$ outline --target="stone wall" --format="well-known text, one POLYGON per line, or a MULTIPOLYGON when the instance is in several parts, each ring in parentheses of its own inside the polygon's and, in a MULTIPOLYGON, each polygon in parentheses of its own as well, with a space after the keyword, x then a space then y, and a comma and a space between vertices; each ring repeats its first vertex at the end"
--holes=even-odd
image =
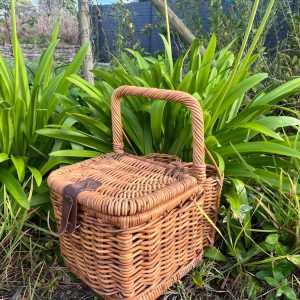
MULTIPOLYGON (((79 49, 79 46, 75 45, 57 45, 55 52, 55 57, 56 61, 59 61, 67 63, 71 61, 79 49)), ((39 60, 44 50, 46 49, 47 45, 24 44, 20 44, 23 51, 24 58, 28 60, 39 60)), ((12 45, 10 44, 0 44, 0 53, 6 58, 12 58, 12 45)))

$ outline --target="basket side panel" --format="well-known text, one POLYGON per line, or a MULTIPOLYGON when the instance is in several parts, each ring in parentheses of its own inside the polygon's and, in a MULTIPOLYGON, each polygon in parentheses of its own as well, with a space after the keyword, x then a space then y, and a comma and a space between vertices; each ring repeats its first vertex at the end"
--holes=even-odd
MULTIPOLYGON (((218 213, 219 204, 221 192, 222 182, 213 178, 214 177, 209 177, 204 183, 204 191, 205 197, 204 201, 203 208, 205 212, 213 222, 215 224, 216 224, 218 213)), ((216 230, 206 218, 203 218, 203 246, 211 246, 214 242, 216 230)))
MULTIPOLYGON (((119 229, 112 225, 105 223, 98 217, 88 215, 88 211, 84 211, 84 207, 79 206, 78 219, 79 226, 73 234, 64 234, 60 237, 61 251, 66 264, 75 274, 106 299, 145 299, 150 300, 155 299, 190 270, 202 256, 205 231, 203 217, 195 204, 204 207, 205 203, 204 195, 202 192, 175 209, 170 213, 155 220, 131 229, 119 229)), ((53 192, 52 199, 57 223, 60 224, 60 212, 62 200, 60 195, 53 192)))

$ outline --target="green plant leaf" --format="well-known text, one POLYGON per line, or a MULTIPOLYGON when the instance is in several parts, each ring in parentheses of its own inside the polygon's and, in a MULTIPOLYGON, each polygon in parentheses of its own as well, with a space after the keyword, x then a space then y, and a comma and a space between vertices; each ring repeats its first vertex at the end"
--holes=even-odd
POLYGON ((73 74, 69 77, 66 79, 73 83, 79 87, 84 91, 91 97, 98 99, 101 97, 101 93, 92 85, 87 81, 83 79, 77 75, 75 74, 73 74))
POLYGON ((47 203, 50 203, 50 195, 48 190, 47 192, 39 193, 33 195, 30 202, 30 206, 33 207, 40 206, 47 203))
POLYGON ((264 279, 267 283, 273 287, 277 287, 279 284, 279 282, 275 279, 272 277, 264 277, 264 279))
POLYGON ((282 127, 291 126, 299 126, 300 124, 300 120, 292 117, 284 116, 269 116, 256 120, 255 122, 264 126, 274 129, 282 127))
MULTIPOLYGON (((249 248, 252 242, 251 238, 252 236, 252 231, 250 211, 252 210, 252 208, 249 204, 249 201, 246 186, 244 182, 242 180, 233 178, 231 180, 234 185, 236 193, 235 197, 237 197, 241 199, 241 203, 243 204, 240 205, 239 212, 240 218, 244 227, 245 233, 244 237, 245 241, 245 245, 249 248)), ((238 236, 237 238, 234 245, 236 246, 238 242, 238 236)), ((240 235, 243 232, 241 231, 240 235)))
POLYGON ((6 153, 0 153, 0 163, 5 162, 3 161, 9 160, 9 155, 6 153))
POLYGON ((273 273, 273 277, 279 282, 283 281, 284 279, 284 277, 281 271, 277 268, 273 268, 272 273, 273 273))
POLYGON ((244 128, 252 130, 256 132, 258 132, 264 134, 264 135, 272 137, 278 140, 283 141, 283 138, 277 133, 267 127, 256 122, 248 122, 250 123, 240 124, 235 127, 236 128, 244 128))
MULTIPOLYGON (((52 75, 51 73, 53 64, 54 52, 53 54, 49 61, 46 70, 45 68, 44 84, 44 88, 47 87, 52 75)), ((52 33, 51 42, 55 42, 58 38, 60 24, 60 20, 58 19, 55 24, 52 33)))
POLYGON ((151 122, 151 127, 153 139, 159 143, 161 142, 162 131, 162 127, 164 110, 166 103, 165 101, 154 100, 152 103, 151 108, 151 116, 150 114, 151 122))
MULTIPOLYGON (((249 142, 247 143, 238 144, 234 145, 234 146, 239 153, 254 153, 258 152, 265 153, 279 154, 280 155, 289 156, 297 158, 300 158, 300 152, 285 146, 277 144, 270 142, 249 142)), ((218 149, 218 153, 222 155, 227 155, 232 154, 235 152, 231 146, 226 146, 228 147, 222 147, 218 149)))
POLYGON ((37 133, 46 136, 55 138, 69 141, 83 145, 99 151, 103 153, 109 152, 111 150, 111 146, 109 146, 107 142, 86 133, 71 129, 56 129, 44 128, 46 129, 41 129, 37 131, 37 133))
POLYGON ((91 130, 95 129, 102 139, 103 138, 111 138, 112 133, 111 129, 102 122, 100 121, 95 120, 95 117, 90 117, 83 114, 82 114, 70 113, 72 114, 68 114, 77 120, 82 124, 91 130), (104 132, 104 136, 103 134, 104 132))
POLYGON ((191 131, 191 122, 187 123, 181 132, 172 144, 168 153, 171 154, 178 155, 182 150, 185 146, 187 142, 187 137, 191 131))
POLYGON ((137 60, 138 65, 140 70, 144 69, 148 69, 149 65, 148 63, 142 56, 138 51, 133 51, 135 50, 129 49, 127 47, 126 51, 127 51, 134 56, 137 60))
POLYGON ((28 166, 28 168, 33 176, 36 182, 37 186, 40 186, 42 182, 42 176, 41 174, 36 168, 28 166))
POLYGON ((102 78, 109 84, 113 87, 115 88, 121 85, 122 85, 122 81, 121 81, 114 76, 110 73, 106 71, 102 70, 93 70, 93 73, 98 76, 102 78))
POLYGON ((179 82, 181 81, 182 77, 183 66, 184 60, 183 56, 180 56, 177 60, 174 67, 174 70, 172 78, 172 82, 175 87, 176 87, 179 82))
POLYGON ((250 105, 251 107, 258 106, 269 104, 274 104, 286 96, 291 92, 296 89, 299 89, 300 83, 300 78, 297 78, 281 85, 270 92, 262 96, 256 98, 250 105))
POLYGON ((5 186, 7 190, 10 194, 12 198, 16 200, 20 205, 26 209, 30 209, 29 202, 29 201, 20 184, 16 179, 8 170, 4 169, 0 169, 0 182, 5 185, 5 186))
POLYGON ((300 255, 287 255, 287 259, 294 264, 299 268, 300 268, 300 255))
POLYGON ((49 75, 49 66, 51 66, 52 61, 54 54, 55 48, 58 44, 58 40, 56 40, 50 43, 50 44, 43 54, 43 55, 38 66, 37 70, 35 74, 32 90, 32 100, 33 98, 34 100, 37 95, 38 90, 42 83, 42 80, 45 75, 47 71, 49 75))
MULTIPOLYGON (((224 98, 222 103, 218 103, 219 107, 220 105, 220 110, 215 110, 215 115, 221 114, 237 100, 242 97, 243 97, 244 93, 248 91, 269 76, 265 73, 260 73, 251 76, 238 83, 230 88, 224 98)), ((216 105, 216 101, 212 101, 210 105, 216 105)), ((215 98, 219 101, 221 99, 215 98)))
POLYGON ((199 92, 201 95, 207 85, 207 81, 209 77, 212 62, 215 54, 216 44, 216 37, 217 36, 213 35, 212 36, 203 57, 202 64, 200 68, 197 73, 197 77, 196 82, 195 91, 199 92))
MULTIPOLYGON (((134 63, 130 57, 125 53, 121 53, 121 57, 124 63, 124 66, 128 72, 130 74, 134 76, 138 76, 139 74, 139 69, 134 63)), ((97 74, 98 70, 95 70, 95 74, 97 74)))
POLYGON ((210 247, 205 248, 204 253, 204 257, 211 259, 215 261, 219 261, 224 262, 228 260, 222 253, 221 251, 214 246, 210 246, 210 247))
POLYGON ((62 164, 72 164, 76 162, 76 160, 72 159, 69 157, 57 157, 53 156, 55 157, 50 157, 46 163, 44 164, 40 170, 41 175, 43 176, 49 172, 49 171, 58 166, 62 164))
POLYGON ((160 34, 161 37, 163 41, 165 47, 165 51, 166 65, 168 68, 169 73, 172 77, 173 73, 173 59, 171 46, 163 35, 160 34))
POLYGON ((279 240, 279 234, 271 234, 267 236, 265 240, 268 244, 273 245, 277 244, 279 240))
POLYGON ((13 145, 14 138, 14 134, 15 130, 14 130, 13 109, 11 108, 6 108, 2 110, 0 110, 0 130, 1 134, 0 139, 2 139, 2 152, 6 153, 10 153, 13 145))
POLYGON ((17 171, 18 177, 20 182, 22 182, 24 180, 25 174, 25 167, 26 169, 25 161, 23 157, 11 155, 11 159, 17 171))
POLYGON ((255 275, 258 279, 262 280, 266 277, 270 277, 274 275, 273 274, 271 270, 272 269, 266 269, 264 270, 258 271, 255 275))
POLYGON ((57 93, 61 94, 65 94, 71 84, 72 83, 66 79, 72 75, 72 74, 76 74, 80 69, 83 62, 86 56, 87 52, 89 48, 89 43, 85 43, 80 49, 77 53, 72 61, 68 66, 63 75, 55 91, 57 93))
POLYGON ((49 154, 51 155, 49 156, 71 157, 84 157, 89 158, 98 156, 102 153, 96 151, 84 150, 61 150, 59 151, 55 151, 49 154))
POLYGON ((205 284, 205 282, 203 278, 200 273, 201 272, 195 272, 195 273, 192 277, 194 282, 198 287, 202 288, 205 284))
POLYGON ((219 168, 220 174, 223 174, 225 170, 225 163, 221 155, 220 155, 216 152, 213 153, 217 156, 219 165, 218 164, 219 168))
POLYGON ((285 285, 282 289, 283 294, 290 300, 297 300, 297 296, 295 291, 288 285, 285 285))
POLYGON ((231 190, 231 192, 224 195, 227 199, 230 205, 230 207, 233 213, 233 217, 237 219, 242 219, 241 208, 242 204, 242 200, 237 193, 233 190, 231 190))

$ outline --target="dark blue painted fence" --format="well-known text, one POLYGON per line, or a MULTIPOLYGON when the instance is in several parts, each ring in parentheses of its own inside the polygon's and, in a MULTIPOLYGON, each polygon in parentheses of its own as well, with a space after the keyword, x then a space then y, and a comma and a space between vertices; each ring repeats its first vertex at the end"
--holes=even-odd
MULTIPOLYGON (((93 22, 94 34, 94 40, 96 52, 96 55, 101 62, 109 62, 111 59, 111 55, 117 50, 116 43, 116 35, 120 30, 117 18, 122 17, 122 14, 116 14, 116 8, 112 5, 91 6, 91 13, 93 22)), ((139 2, 137 3, 124 4, 125 8, 130 12, 130 18, 135 28, 132 44, 133 44, 135 39, 140 41, 139 45, 145 52, 153 54, 163 49, 163 44, 159 34, 161 31, 159 28, 150 30, 147 34, 144 32, 145 25, 159 23, 163 26, 162 19, 158 19, 157 9, 149 2, 139 2)), ((277 21, 281 27, 280 31, 275 33, 272 29, 268 34, 266 44, 267 47, 271 48, 275 46, 277 41, 277 38, 282 39, 286 37, 288 29, 287 25, 282 23, 283 17, 279 15, 277 21)), ((208 7, 207 0, 200 0, 198 9, 201 22, 204 30, 209 31, 209 17, 210 11, 208 7)), ((184 10, 180 12, 174 4, 172 0, 168 0, 168 3, 178 16, 182 18, 188 16, 192 9, 196 9, 190 4, 194 1, 186 1, 184 5, 184 10)), ((224 0, 223 5, 225 12, 229 10, 234 3, 234 0, 224 0)), ((299 0, 290 0, 295 3, 299 0)), ((128 29, 124 28, 123 31, 128 29)), ((130 48, 132 45, 128 45, 130 48)))
MULTIPOLYGON (((116 10, 113 5, 101 5, 95 6, 95 5, 90 8, 92 17, 94 30, 95 31, 94 38, 96 53, 100 61, 106 62, 110 60, 110 54, 113 54, 116 50, 116 35, 119 31, 116 10)), ((145 52, 153 54, 163 49, 163 43, 159 35, 161 32, 160 28, 152 29, 146 33, 144 32, 145 25, 158 23, 163 25, 162 20, 158 18, 158 13, 154 6, 149 2, 139 2, 135 3, 123 4, 130 12, 131 20, 135 29, 134 39, 139 40, 140 42, 140 46, 145 52)), ((209 10, 208 9, 206 0, 200 0, 199 11, 199 15, 204 25, 204 30, 209 30, 208 25, 209 10)), ((184 12, 179 12, 170 0, 168 2, 168 3, 178 16, 182 17, 184 12)), ((185 14, 193 8, 188 3, 185 6, 185 14)))

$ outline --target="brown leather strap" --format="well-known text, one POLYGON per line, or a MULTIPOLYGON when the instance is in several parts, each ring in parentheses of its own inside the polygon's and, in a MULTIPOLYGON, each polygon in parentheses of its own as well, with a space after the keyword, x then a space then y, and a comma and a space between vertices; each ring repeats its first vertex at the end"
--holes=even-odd
POLYGON ((83 191, 89 190, 90 191, 94 190, 102 184, 102 182, 89 178, 80 182, 73 184, 68 185, 64 188, 63 193, 62 214, 60 228, 57 234, 60 235, 66 232, 72 233, 76 230, 77 214, 78 207, 77 202, 77 198, 79 193, 83 191))
POLYGON ((77 206, 77 201, 75 200, 71 197, 67 195, 65 195, 65 191, 64 191, 62 207, 62 215, 60 227, 59 231, 56 233, 59 235, 63 234, 66 230, 68 233, 72 233, 72 231, 70 227, 68 226, 72 209, 74 214, 74 208, 73 210, 74 202, 76 203, 75 206, 77 206))

